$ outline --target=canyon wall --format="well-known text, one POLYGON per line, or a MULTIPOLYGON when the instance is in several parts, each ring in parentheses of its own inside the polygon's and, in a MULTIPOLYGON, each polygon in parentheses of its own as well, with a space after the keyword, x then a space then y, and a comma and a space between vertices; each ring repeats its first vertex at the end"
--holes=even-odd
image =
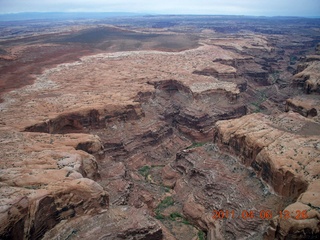
POLYGON ((40 239, 44 233, 52 228, 61 221, 78 216, 98 213, 109 207, 109 195, 95 180, 99 177, 98 166, 94 156, 85 151, 89 151, 94 154, 98 154, 103 148, 97 136, 83 135, 57 135, 11 132, 1 130, 1 190, 1 220, 0 235, 2 239, 40 239), (75 150, 79 144, 86 147, 81 150, 75 150))
MULTIPOLYGON (((288 36, 267 36, 260 34, 239 33, 242 37, 213 34, 200 40, 196 48, 178 52, 136 51, 101 53, 82 57, 74 62, 61 64, 46 70, 39 74, 33 84, 4 94, 0 105, 1 165, 1 220, 0 237, 6 239, 50 239, 55 238, 78 239, 106 238, 125 239, 194 239, 198 238, 217 239, 265 238, 269 239, 310 238, 319 236, 319 137, 318 104, 316 83, 317 57, 298 68, 300 72, 290 79, 293 70, 288 67, 289 54, 298 52, 294 42, 288 41, 288 36), (307 105, 291 93, 294 79, 307 82, 302 87, 311 96, 307 105), (299 218, 284 219, 278 211, 288 211, 293 216, 299 211, 305 213, 299 218), (263 210, 273 211, 272 224, 258 215, 263 210), (236 213, 216 219, 213 211, 228 211, 236 213)), ((301 39, 308 44, 314 43, 312 39, 301 39)))
POLYGON ((320 129, 320 125, 297 114, 292 112, 287 114, 281 114, 277 116, 269 116, 260 114, 248 115, 235 120, 224 121, 220 121, 216 123, 215 141, 224 149, 232 152, 239 157, 244 165, 253 169, 261 179, 263 179, 276 193, 296 201, 283 210, 290 212, 292 217, 285 219, 278 215, 274 220, 271 228, 266 236, 266 239, 286 239, 292 237, 296 237, 300 239, 312 239, 320 235, 319 223, 320 223, 318 204, 318 198, 319 194, 315 189, 319 182, 320 140, 318 132, 308 131, 308 128, 315 129, 320 129), (307 213, 305 217, 296 216, 298 212, 303 212, 307 213))

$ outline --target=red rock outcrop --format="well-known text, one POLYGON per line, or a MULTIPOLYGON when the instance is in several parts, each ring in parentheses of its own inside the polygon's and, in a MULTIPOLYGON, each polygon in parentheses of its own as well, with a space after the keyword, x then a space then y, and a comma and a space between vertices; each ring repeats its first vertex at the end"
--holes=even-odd
POLYGON ((121 108, 117 106, 109 106, 103 109, 91 109, 80 111, 74 113, 70 113, 62 114, 57 117, 53 119, 50 119, 42 123, 39 123, 29 127, 25 127, 25 131, 30 132, 41 132, 55 134, 71 133, 84 132, 88 133, 92 129, 97 129, 102 128, 106 126, 106 124, 110 124, 114 121, 118 120, 122 121, 135 120, 141 118, 143 115, 140 104, 136 104, 134 105, 128 105, 121 108))
POLYGON ((108 195, 99 184, 93 181, 99 177, 98 167, 95 157, 82 150, 97 153, 102 150, 101 142, 96 136, 84 135, 55 135, 32 133, 10 132, 2 130, 0 131, 1 139, 1 189, 1 218, 0 237, 8 239, 39 239, 49 230, 62 220, 83 215, 97 213, 108 207, 108 195), (79 145, 83 146, 81 150, 75 150, 79 145))
MULTIPOLYGON (((317 177, 319 169, 317 168, 318 150, 317 144, 319 140, 318 132, 304 133, 303 128, 313 123, 293 113, 288 114, 284 114, 274 117, 259 114, 249 115, 233 121, 221 121, 216 124, 216 128, 215 141, 221 144, 241 157, 242 161, 246 166, 250 166, 269 184, 273 187, 275 191, 284 196, 298 196, 306 190, 307 183, 317 177), (296 123, 292 126, 290 122, 296 123)), ((314 123, 316 127, 319 124, 314 123)))
POLYGON ((168 182, 172 185, 175 192, 175 200, 183 205, 183 214, 194 224, 207 233, 208 239, 245 238, 256 234, 254 229, 260 229, 262 232, 267 226, 266 222, 259 218, 259 211, 263 209, 272 209, 275 213, 281 206, 281 202, 279 198, 269 193, 265 185, 256 178, 254 173, 248 170, 244 167, 234 158, 221 152, 217 146, 211 143, 208 143, 202 146, 196 146, 183 150, 177 154, 175 161, 163 168, 162 172, 163 182, 168 182), (220 218, 214 219, 214 210, 220 211, 229 212, 228 218, 225 216, 220 218), (245 216, 245 211, 254 211, 255 217, 249 220, 245 216))
MULTIPOLYGON (((278 109, 278 105, 266 99, 265 91, 274 91, 266 86, 276 82, 276 76, 271 79, 270 72, 275 74, 279 59, 272 60, 277 52, 265 36, 251 34, 242 39, 238 38, 201 39, 201 47, 180 52, 136 51, 104 53, 83 57, 74 62, 62 64, 42 72, 31 85, 6 93, 0 106, 1 162, 1 236, 23 238, 77 238, 90 239, 94 236, 102 238, 151 239, 173 238, 190 239, 205 233, 209 239, 260 237, 269 224, 257 217, 249 220, 241 218, 216 221, 212 218, 212 210, 235 210, 239 217, 246 210, 258 211, 265 209, 282 210, 284 200, 275 195, 260 181, 260 177, 273 187, 276 192, 288 197, 297 197, 305 191, 301 198, 303 204, 317 211, 312 185, 318 177, 318 164, 310 159, 318 159, 318 133, 309 129, 318 127, 317 123, 294 113, 285 114, 275 117, 259 114, 246 116, 237 120, 219 121, 241 117, 251 111, 247 103, 252 103, 260 97, 259 107, 278 109), (219 146, 238 155, 244 164, 253 168, 257 174, 238 163, 237 159, 225 154, 215 145, 211 143, 213 135, 219 146), (163 220, 158 223, 153 217, 163 220)), ((286 236, 299 232, 304 225, 277 221, 275 231, 270 230, 270 236, 286 236)), ((312 232, 311 236, 318 233, 315 227, 318 215, 310 210, 310 219, 308 227, 312 232)), ((79 32, 80 36, 106 29, 102 28, 79 32)), ((169 32, 173 39, 180 39, 185 36, 169 32)), ((68 36, 59 36, 61 40, 74 40, 68 36)))
POLYGON ((319 204, 319 192, 320 182, 318 179, 309 184, 308 189, 304 193, 300 195, 296 202, 286 207, 283 212, 271 221, 270 227, 265 235, 265 239, 286 239, 290 238, 301 239, 318 239, 320 236, 320 230, 319 225, 320 221, 319 204), (289 218, 285 217, 285 213, 293 217, 289 218))
POLYGON ((318 101, 312 99, 308 99, 305 95, 304 97, 288 99, 286 102, 286 109, 284 110, 288 111, 291 110, 299 113, 303 116, 312 118, 318 115, 318 111, 317 108, 318 104, 317 103, 318 101))
POLYGON ((237 154, 245 165, 252 167, 263 180, 267 183, 279 194, 296 199, 298 198, 297 202, 289 206, 285 209, 291 213, 289 220, 278 216, 271 227, 270 234, 265 236, 269 239, 286 239, 289 237, 298 237, 298 239, 305 239, 302 237, 314 237, 319 236, 320 231, 319 226, 320 221, 319 216, 319 209, 311 206, 317 206, 318 202, 317 193, 315 189, 318 185, 320 173, 320 163, 319 132, 315 129, 320 129, 319 124, 294 113, 290 113, 277 116, 269 116, 260 114, 248 115, 235 120, 223 121, 217 122, 216 126, 215 141, 222 147, 237 154), (307 211, 307 218, 293 219, 299 212, 307 211), (304 199, 303 205, 300 201, 304 199))
POLYGON ((86 239, 91 240, 93 237, 99 239, 138 239, 145 240, 150 239, 159 240, 163 239, 163 233, 161 227, 154 218, 150 217, 145 209, 138 209, 127 206, 121 206, 108 209, 108 211, 94 216, 83 216, 75 219, 71 219, 67 222, 62 222, 44 235, 43 240, 49 240, 54 238, 69 239, 86 239))
POLYGON ((293 84, 296 85, 303 87, 306 93, 318 92, 319 94, 320 90, 320 60, 319 55, 314 55, 316 56, 307 56, 304 63, 301 63, 298 67, 297 72, 293 77, 293 84))

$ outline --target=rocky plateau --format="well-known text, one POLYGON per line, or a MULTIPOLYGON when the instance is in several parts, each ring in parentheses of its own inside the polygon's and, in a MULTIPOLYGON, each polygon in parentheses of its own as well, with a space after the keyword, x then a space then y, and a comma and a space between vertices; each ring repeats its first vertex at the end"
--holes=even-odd
POLYGON ((19 36, 13 35, 9 22, 3 28, 6 34, 0 38, 0 98, 0 239, 160 239, 210 240, 217 239, 320 239, 320 233, 320 67, 320 27, 305 20, 293 22, 292 29, 287 27, 286 20, 279 19, 278 33, 261 19, 256 23, 234 19, 226 19, 224 29, 213 19, 171 16, 165 21, 161 16, 148 19, 135 18, 85 23, 48 28, 43 34, 35 27, 29 36, 19 24, 15 29, 22 29, 19 36), (239 29, 230 28, 234 22, 239 21, 239 29))

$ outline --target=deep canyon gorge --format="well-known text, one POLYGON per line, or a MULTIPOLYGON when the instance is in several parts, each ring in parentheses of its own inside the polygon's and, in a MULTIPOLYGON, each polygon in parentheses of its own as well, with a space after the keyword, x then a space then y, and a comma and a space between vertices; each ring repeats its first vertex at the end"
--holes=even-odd
POLYGON ((12 23, 2 26, 6 33, 0 40, 1 83, 0 124, 0 197, 0 239, 94 239, 169 239, 320 239, 320 31, 318 19, 252 19, 225 17, 217 18, 189 16, 151 17, 146 16, 129 19, 101 20, 97 23, 75 22, 70 25, 53 25, 44 32, 42 24, 33 24, 32 35, 17 23, 14 29, 12 23), (215 211, 220 212, 215 219, 215 211))

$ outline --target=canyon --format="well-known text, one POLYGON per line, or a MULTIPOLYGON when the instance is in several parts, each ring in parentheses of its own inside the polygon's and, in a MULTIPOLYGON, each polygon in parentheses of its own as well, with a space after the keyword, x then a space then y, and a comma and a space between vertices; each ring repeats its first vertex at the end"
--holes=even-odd
POLYGON ((0 192, 0 239, 93 239, 169 239, 318 239, 320 235, 320 117, 319 48, 320 36, 319 19, 244 19, 235 17, 159 16, 146 16, 74 22, 69 26, 65 23, 53 23, 42 33, 42 26, 33 25, 32 35, 18 22, 3 22, 7 34, 0 39, 1 86, 0 119, 0 192), (14 29, 20 29, 19 34, 13 34, 14 29), (215 219, 215 210, 220 213, 215 219))

